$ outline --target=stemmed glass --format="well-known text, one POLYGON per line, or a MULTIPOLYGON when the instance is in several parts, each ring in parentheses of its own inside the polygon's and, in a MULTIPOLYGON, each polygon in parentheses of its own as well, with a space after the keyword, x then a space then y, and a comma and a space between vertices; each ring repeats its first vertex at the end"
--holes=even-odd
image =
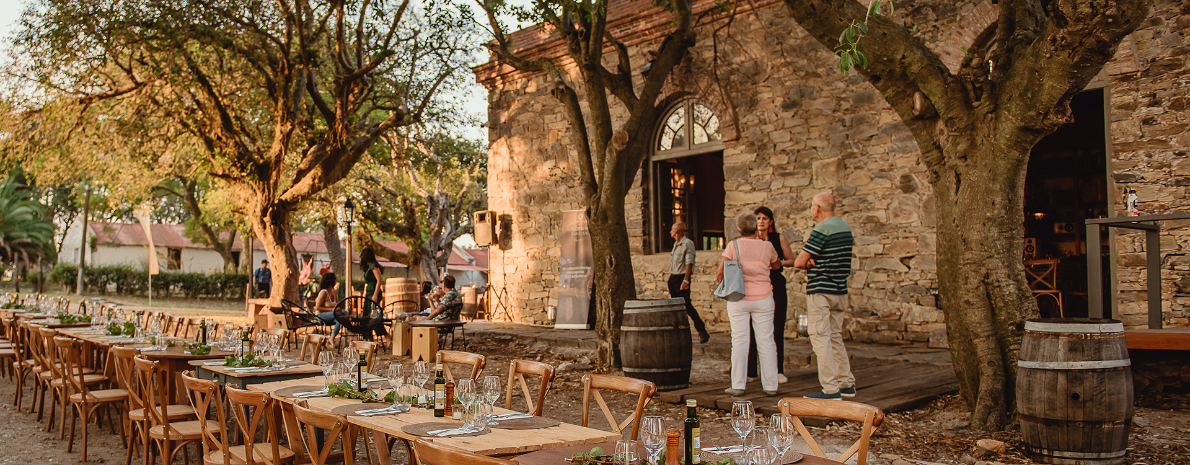
MULTIPOLYGON (((269 349, 272 355, 272 360, 279 362, 281 361, 281 344, 280 337, 276 335, 271 335, 266 339, 268 339, 269 349)), ((285 367, 279 363, 276 367, 278 369, 282 369, 285 367)))
POLYGON ((401 387, 406 384, 406 376, 405 371, 399 363, 391 363, 388 368, 387 373, 387 379, 394 392, 394 401, 390 409, 397 412, 404 412, 409 410, 409 405, 401 394, 401 387))
MULTIPOLYGON (((494 407, 495 402, 499 399, 501 393, 500 390, 500 378, 497 376, 485 376, 483 380, 482 393, 484 399, 488 405, 494 407)), ((497 425, 494 414, 488 416, 485 420, 488 425, 497 425)))
POLYGON ((770 445, 772 432, 769 427, 761 426, 754 427, 752 442, 748 447, 749 460, 756 465, 770 465, 777 459, 777 451, 770 445))
POLYGON ((643 420, 640 436, 642 442, 648 454, 648 463, 652 464, 657 461, 661 450, 665 447, 666 441, 666 437, 663 422, 663 418, 659 416, 646 416, 643 420))
POLYGON ((733 403, 731 423, 734 429, 740 437, 741 445, 746 450, 745 440, 755 427, 755 413, 753 405, 751 401, 743 400, 738 400, 733 403))
POLYGON ((329 386, 332 381, 331 377, 336 365, 333 353, 326 351, 319 354, 317 362, 323 372, 324 376, 325 385, 323 389, 324 392, 329 392, 329 386))
MULTIPOLYGON (((461 379, 456 383, 455 392, 456 396, 464 408, 464 412, 470 412, 472 403, 476 400, 475 382, 471 379, 461 379)), ((473 431, 477 429, 482 429, 482 426, 478 425, 479 421, 473 421, 477 424, 464 424, 463 428, 473 431)))
POLYGON ((638 443, 634 440, 618 440, 616 443, 616 448, 614 456, 614 461, 615 465, 639 465, 639 459, 637 455, 637 449, 638 443))
POLYGON ((776 450, 780 459, 784 459, 784 455, 792 446, 796 432, 792 419, 787 415, 779 413, 771 415, 769 431, 770 435, 769 437, 770 443, 776 450))
POLYGON ((421 360, 416 362, 413 377, 418 386, 419 390, 424 390, 424 384, 430 379, 430 366, 428 361, 421 360))

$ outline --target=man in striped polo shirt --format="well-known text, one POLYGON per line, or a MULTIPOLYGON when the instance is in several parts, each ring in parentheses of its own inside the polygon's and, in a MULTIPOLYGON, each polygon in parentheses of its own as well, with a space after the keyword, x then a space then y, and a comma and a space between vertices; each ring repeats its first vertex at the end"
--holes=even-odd
POLYGON ((794 267, 808 271, 807 296, 807 310, 811 343, 817 359, 819 376, 822 391, 810 394, 803 397, 841 400, 843 396, 852 397, 856 396, 855 384, 842 338, 843 313, 847 303, 847 281, 851 269, 853 238, 849 225, 835 214, 835 199, 832 194, 824 192, 814 196, 811 207, 811 215, 816 224, 795 262, 794 267))

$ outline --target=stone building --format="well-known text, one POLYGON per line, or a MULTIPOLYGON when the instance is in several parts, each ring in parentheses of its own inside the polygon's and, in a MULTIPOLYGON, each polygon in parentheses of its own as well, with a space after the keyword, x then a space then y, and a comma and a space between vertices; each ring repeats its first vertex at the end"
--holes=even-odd
MULTIPOLYGON (((762 204, 774 209, 778 226, 796 250, 811 227, 808 204, 816 192, 831 191, 838 196, 840 216, 853 226, 856 242, 847 330, 852 339, 890 343, 944 339, 942 313, 935 304, 937 291, 934 199, 917 146, 898 116, 863 76, 838 74, 835 56, 794 22, 781 1, 739 2, 732 22, 705 14, 715 3, 697 0, 698 41, 662 96, 672 112, 656 130, 655 154, 642 167, 628 197, 626 222, 632 243, 634 269, 639 298, 664 298, 669 246, 668 227, 675 217, 685 218, 700 249, 692 288, 695 302, 713 329, 726 330, 725 304, 710 297, 720 252, 714 249, 735 232, 728 218, 762 204)), ((1025 224, 1035 258, 1060 258, 1056 270, 1067 316, 1087 311, 1084 219, 1122 215, 1121 195, 1127 187, 1138 191, 1142 212, 1157 213, 1186 209, 1190 112, 1184 33, 1190 26, 1190 3, 1158 0, 1150 19, 1122 43, 1115 58, 1075 102, 1075 122, 1039 144, 1030 163, 1025 224)), ((501 245, 491 247, 491 281, 508 309, 495 316, 527 323, 547 323, 547 307, 555 305, 559 250, 556 238, 561 211, 583 208, 576 179, 576 152, 567 147, 569 125, 545 78, 488 63, 473 70, 489 92, 489 206, 503 217, 501 245)), ((917 33, 955 71, 965 51, 995 19, 997 6, 990 0, 919 0, 898 2, 896 20, 920 26, 917 33)), ((1108 273, 1122 283, 1109 296, 1129 327, 1145 324, 1144 235, 1103 233, 1104 243, 1115 243, 1108 273)), ((1190 301, 1190 234, 1184 224, 1168 221, 1163 230, 1163 291, 1166 325, 1188 326, 1186 308, 1190 301)), ((634 69, 641 69, 671 23, 668 14, 639 0, 612 3, 608 29, 629 47, 634 69)), ((513 42, 523 57, 564 57, 564 44, 537 27, 514 33, 513 42)), ((796 331, 794 314, 804 312, 804 274, 789 269, 790 316, 787 335, 796 331)), ((1057 311, 1047 300, 1042 310, 1057 311)))

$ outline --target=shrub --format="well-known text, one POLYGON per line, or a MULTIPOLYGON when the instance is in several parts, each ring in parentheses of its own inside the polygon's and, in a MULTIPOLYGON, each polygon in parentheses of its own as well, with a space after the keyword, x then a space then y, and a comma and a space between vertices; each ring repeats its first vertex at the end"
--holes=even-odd
MULTIPOLYGON (((154 296, 163 297, 180 294, 188 298, 210 297, 217 298, 243 298, 245 288, 250 278, 248 274, 232 273, 216 273, 210 274, 183 272, 165 272, 153 276, 152 285, 154 296)), ((109 265, 97 267, 87 267, 85 274, 85 283, 88 290, 104 294, 111 290, 120 295, 143 295, 150 289, 147 270, 137 270, 127 265, 109 265)), ((54 266, 49 275, 50 281, 62 286, 67 292, 75 292, 77 277, 77 266, 59 263, 54 266)))

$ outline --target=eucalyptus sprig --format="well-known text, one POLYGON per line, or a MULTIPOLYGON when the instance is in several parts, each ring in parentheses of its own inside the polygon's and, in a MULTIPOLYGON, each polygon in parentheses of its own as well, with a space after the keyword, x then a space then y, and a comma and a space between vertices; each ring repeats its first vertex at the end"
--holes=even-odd
MULTIPOLYGON (((262 367, 268 367, 276 365, 278 362, 257 357, 253 354, 247 354, 242 357, 237 357, 229 355, 225 357, 225 366, 235 368, 262 367)), ((209 345, 208 347, 208 354, 209 352, 209 345)))
POLYGON ((392 402, 394 397, 392 392, 381 399, 378 392, 370 389, 361 392, 346 382, 340 382, 338 383, 331 383, 328 387, 327 397, 337 397, 361 400, 367 403, 392 402))
MULTIPOLYGON (((211 351, 211 346, 206 344, 196 343, 188 343, 183 347, 189 352, 194 355, 208 355, 211 351)), ((167 347, 172 345, 172 341, 167 342, 167 347)))
MULTIPOLYGON (((601 447, 597 446, 585 453, 581 452, 566 460, 576 465, 607 465, 616 463, 614 454, 605 454, 601 447)), ((732 465, 734 462, 730 458, 720 461, 702 461, 701 464, 706 465, 732 465)), ((656 462, 650 464, 648 460, 642 459, 642 463, 649 465, 660 465, 665 463, 665 453, 663 452, 659 456, 656 462)))

